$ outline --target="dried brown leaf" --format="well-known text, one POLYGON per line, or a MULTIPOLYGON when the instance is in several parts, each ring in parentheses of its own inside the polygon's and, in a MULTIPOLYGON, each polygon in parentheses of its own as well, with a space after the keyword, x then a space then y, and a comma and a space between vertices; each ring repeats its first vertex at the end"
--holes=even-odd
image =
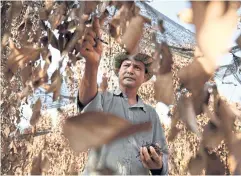
POLYGON ((48 47, 44 47, 41 52, 41 55, 44 61, 46 61, 49 65, 52 61, 52 56, 50 50, 49 51, 48 47))
POLYGON ((217 153, 208 154, 207 152, 206 161, 206 167, 205 171, 206 170, 205 174, 208 175, 225 175, 225 166, 221 161, 220 157, 215 154, 217 153))
POLYGON ((211 62, 215 62, 219 57, 228 52, 228 49, 231 38, 237 26, 238 16, 237 17, 238 2, 232 1, 234 2, 214 1, 209 1, 208 3, 200 1, 192 1, 193 17, 193 21, 196 28, 196 37, 198 45, 206 58, 211 62))
POLYGON ((193 93, 194 92, 198 92, 201 90, 203 90, 204 85, 211 77, 214 73, 216 68, 215 64, 211 62, 205 58, 201 57, 199 57, 196 59, 190 64, 186 67, 182 68, 178 73, 178 77, 180 78, 180 83, 184 85, 184 87, 185 87, 193 93))
POLYGON ((95 10, 97 6, 100 2, 96 1, 85 1, 85 5, 84 8, 85 6, 84 10, 84 14, 90 14, 95 10))
POLYGON ((205 147, 210 148, 212 149, 218 147, 216 146, 220 145, 222 140, 224 140, 224 135, 223 130, 221 126, 221 122, 215 114, 211 112, 210 111, 206 105, 204 105, 204 111, 210 119, 210 120, 206 126, 204 126, 204 130, 202 136, 202 142, 205 147))
POLYGON ((30 122, 30 123, 32 126, 37 125, 35 124, 39 121, 41 108, 42 105, 40 97, 36 102, 33 107, 33 111, 32 109, 33 113, 31 117, 30 122))
POLYGON ((69 140, 70 145, 75 151, 79 152, 84 151, 92 147, 98 147, 104 144, 106 144, 121 137, 126 137, 137 132, 148 130, 150 129, 151 125, 149 122, 140 124, 136 124, 132 125, 126 120, 117 116, 102 112, 87 112, 67 119, 64 124, 63 127, 64 136, 69 140))
POLYGON ((42 155, 42 151, 40 151, 37 157, 36 155, 33 159, 30 172, 32 176, 33 175, 41 175, 42 173, 41 165, 42 155))
POLYGON ((60 88, 56 90, 53 92, 53 101, 59 100, 58 99, 60 96, 60 88))
POLYGON ((115 26, 110 23, 109 26, 109 30, 111 37, 115 38, 119 43, 120 41, 120 33, 121 35, 120 30, 120 26, 118 25, 119 26, 115 26))
POLYGON ((109 11, 107 10, 105 10, 102 14, 99 19, 100 26, 104 26, 103 25, 106 19, 109 15, 109 11))
POLYGON ((129 24, 122 38, 122 43, 124 46, 126 50, 129 54, 133 54, 135 53, 142 36, 143 32, 143 29, 145 21, 144 17, 143 17, 139 15, 137 16, 136 16, 131 19, 129 24))
MULTIPOLYGON (((59 89, 60 89, 61 85, 61 76, 59 70, 57 70, 52 74, 51 79, 51 84, 48 89, 46 89, 47 93, 53 92, 59 89)), ((48 86, 45 87, 47 88, 48 86)))
POLYGON ((164 41, 160 46, 161 46, 160 52, 162 56, 160 67, 160 71, 159 72, 160 74, 164 74, 170 72, 172 67, 173 62, 172 55, 168 46, 164 41))
POLYGON ((9 127, 5 127, 4 132, 5 136, 8 137, 10 133, 10 128, 9 127))
POLYGON ((105 92, 107 90, 108 86, 108 78, 105 72, 102 76, 102 81, 100 85, 100 91, 105 92))
POLYGON ((8 11, 7 16, 8 19, 11 24, 12 20, 13 19, 20 16, 21 11, 23 7, 23 5, 21 1, 11 1, 11 6, 8 11))
POLYGON ((209 94, 208 90, 210 87, 209 85, 205 84, 203 88, 204 89, 197 90, 192 93, 192 100, 194 107, 195 113, 198 115, 202 113, 203 113, 203 106, 207 104, 208 104, 210 96, 210 92, 209 94))
POLYGON ((11 141, 10 145, 9 143, 9 149, 12 150, 12 151, 15 155, 17 153, 17 149, 15 144, 14 141, 11 141))
POLYGON ((48 15, 49 15, 48 11, 44 8, 40 8, 42 9, 39 9, 39 16, 40 20, 48 20, 48 15))
POLYGON ((49 30, 48 28, 47 33, 48 39, 48 43, 52 45, 52 47, 57 48, 55 49, 59 49, 58 42, 58 40, 50 28, 49 30))
POLYGON ((28 80, 29 80, 32 74, 32 64, 29 64, 23 68, 20 73, 21 79, 24 85, 27 81, 28 80))
POLYGON ((193 10, 190 8, 186 8, 182 10, 177 14, 179 15, 177 15, 180 20, 185 23, 192 24, 193 22, 193 10))
POLYGON ((26 87, 19 93, 18 94, 19 99, 21 100, 25 97, 26 97, 30 94, 32 93, 32 89, 30 85, 26 85, 26 87))
POLYGON ((49 65, 49 63, 47 62, 45 62, 44 68, 41 68, 41 64, 39 64, 37 68, 35 68, 32 74, 32 84, 34 88, 36 88, 40 86, 48 81, 48 76, 47 72, 49 65))
POLYGON ((241 173, 241 154, 240 150, 241 146, 241 140, 235 138, 232 143, 231 146, 230 151, 230 155, 228 159, 228 162, 231 173, 235 175, 240 175, 241 173))
POLYGON ((212 121, 209 121, 207 125, 204 128, 203 134, 202 138, 204 146, 210 148, 215 148, 219 145, 220 145, 222 140, 224 140, 224 135, 221 128, 216 126, 212 121))
POLYGON ((175 126, 173 127, 172 127, 168 135, 168 141, 173 141, 177 135, 180 131, 180 129, 179 129, 175 126))
POLYGON ((54 14, 49 15, 48 20, 51 25, 51 29, 54 30, 58 27, 57 26, 61 24, 63 20, 64 21, 65 20, 65 16, 64 16, 60 14, 52 13, 54 14))
POLYGON ((50 12, 51 11, 54 4, 54 1, 52 0, 45 0, 45 6, 46 10, 50 12))
POLYGON ((174 95, 172 79, 172 74, 170 71, 169 73, 162 75, 156 75, 156 80, 154 84, 155 95, 155 99, 158 101, 160 101, 168 105, 172 104, 174 100, 174 95))
POLYGON ((196 115, 192 101, 191 97, 189 96, 188 98, 187 96, 182 94, 178 102, 177 107, 179 117, 184 123, 187 127, 187 128, 198 135, 199 135, 198 127, 197 122, 196 115))
POLYGON ((6 46, 9 40, 10 34, 11 33, 7 32, 3 35, 2 42, 3 43, 1 43, 3 48, 6 46))
POLYGON ((203 170, 205 167, 205 163, 203 157, 199 154, 197 154, 197 156, 193 158, 191 158, 188 164, 188 169, 191 175, 201 175, 203 170))
POLYGON ((161 33, 164 33, 165 31, 165 29, 163 23, 164 23, 162 19, 159 19, 158 22, 158 28, 161 33))
POLYGON ((230 146, 232 142, 233 134, 232 132, 236 115, 234 112, 227 103, 225 103, 223 99, 220 98, 218 104, 217 114, 216 114, 220 119, 222 123, 222 130, 224 133, 226 143, 229 149, 230 148, 232 147, 230 146))
MULTIPOLYGON (((67 55, 69 52, 73 50, 76 44, 80 39, 81 41, 82 36, 84 35, 85 27, 83 24, 79 24, 81 25, 77 26, 73 36, 70 41, 69 41, 64 49, 63 54, 63 55, 67 55)), ((80 43, 79 43, 80 45, 82 44, 80 43)))
POLYGON ((29 32, 32 30, 33 23, 32 23, 30 18, 28 17, 26 18, 25 18, 19 26, 18 29, 19 32, 24 30, 24 31, 28 33, 29 32))
POLYGON ((50 168, 50 161, 48 157, 46 155, 41 162, 41 168, 43 172, 47 172, 50 168))
POLYGON ((14 43, 10 40, 10 46, 11 52, 8 58, 7 63, 7 67, 14 73, 16 73, 17 69, 19 68, 23 69, 25 66, 25 64, 28 64, 31 60, 32 62, 38 59, 40 55, 40 49, 29 47, 28 46, 20 48, 20 49, 16 47, 14 43))

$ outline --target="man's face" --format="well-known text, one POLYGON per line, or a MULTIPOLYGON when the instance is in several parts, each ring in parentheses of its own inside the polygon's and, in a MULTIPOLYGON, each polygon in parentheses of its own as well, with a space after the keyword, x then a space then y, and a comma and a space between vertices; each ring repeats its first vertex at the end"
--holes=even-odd
POLYGON ((146 77, 145 74, 145 66, 141 61, 131 60, 124 60, 121 65, 121 66, 119 70, 119 80, 121 85, 125 87, 134 88, 139 88, 143 82, 145 82, 146 77))

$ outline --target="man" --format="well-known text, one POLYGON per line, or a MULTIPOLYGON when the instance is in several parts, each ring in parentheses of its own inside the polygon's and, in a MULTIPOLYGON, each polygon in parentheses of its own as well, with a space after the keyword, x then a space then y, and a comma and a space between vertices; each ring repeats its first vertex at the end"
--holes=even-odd
MULTIPOLYGON (((131 57, 124 53, 119 54, 115 59, 115 72, 119 78, 119 90, 112 92, 98 92, 97 79, 97 72, 102 51, 102 45, 100 40, 99 25, 98 19, 94 20, 93 29, 89 29, 89 30, 80 49, 80 53, 85 57, 86 61, 85 69, 82 80, 79 87, 79 96, 78 107, 84 111, 102 111, 111 113, 128 120, 132 123, 141 123, 151 121, 152 123, 152 130, 136 134, 129 137, 114 141, 110 144, 102 146, 100 149, 100 154, 97 169, 105 166, 118 171, 118 174, 129 175, 148 175, 150 170, 153 175, 168 174, 168 162, 167 145, 165 139, 164 133, 161 126, 159 118, 155 110, 151 106, 144 104, 140 97, 137 94, 138 88, 146 81, 151 78, 152 75, 150 70, 151 58, 145 54, 138 54, 134 57, 131 57), (150 154, 146 147, 141 147, 147 143, 156 143, 162 148, 162 154, 158 155, 154 148, 150 146, 150 154)), ((91 161, 95 156, 94 150, 91 150, 89 154, 89 159, 83 174, 90 174, 91 161)))

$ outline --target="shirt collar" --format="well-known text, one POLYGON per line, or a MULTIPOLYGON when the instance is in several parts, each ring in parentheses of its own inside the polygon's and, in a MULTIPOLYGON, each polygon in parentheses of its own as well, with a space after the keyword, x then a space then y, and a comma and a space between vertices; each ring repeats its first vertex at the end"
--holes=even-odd
MULTIPOLYGON (((137 95, 137 100, 138 98, 137 104, 136 104, 130 107, 137 107, 142 108, 146 113, 146 108, 144 103, 142 99, 137 95)), ((128 97, 123 93, 122 92, 120 89, 116 89, 113 93, 115 94, 113 95, 122 96, 126 98, 128 97)))

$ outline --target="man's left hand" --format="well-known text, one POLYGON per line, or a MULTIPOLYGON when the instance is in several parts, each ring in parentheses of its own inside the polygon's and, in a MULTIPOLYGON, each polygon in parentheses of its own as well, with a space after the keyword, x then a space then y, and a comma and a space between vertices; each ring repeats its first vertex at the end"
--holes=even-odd
POLYGON ((163 165, 162 162, 162 155, 158 155, 154 148, 151 145, 150 148, 150 153, 151 151, 150 155, 146 147, 141 147, 140 151, 140 155, 143 166, 148 169, 161 169, 163 165))

